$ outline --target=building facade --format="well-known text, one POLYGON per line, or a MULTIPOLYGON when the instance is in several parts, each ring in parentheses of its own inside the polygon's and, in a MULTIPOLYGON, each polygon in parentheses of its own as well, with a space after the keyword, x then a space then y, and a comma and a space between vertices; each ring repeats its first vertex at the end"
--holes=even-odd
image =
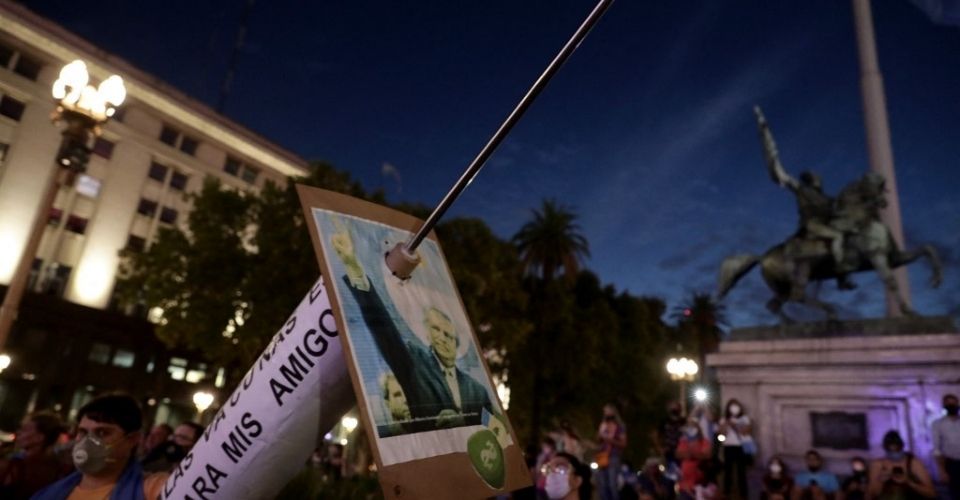
POLYGON ((46 221, 46 228, 33 265, 20 315, 6 348, 14 363, 0 375, 0 429, 8 429, 26 409, 54 408, 67 416, 95 392, 119 388, 144 394, 158 420, 167 420, 193 408, 188 396, 199 386, 222 386, 222 371, 186 354, 169 352, 153 337, 151 324, 141 317, 127 317, 110 307, 122 249, 141 251, 149 247, 161 227, 183 227, 192 206, 186 195, 199 191, 206 178, 218 178, 225 187, 256 193, 267 182, 283 183, 287 177, 307 174, 306 162, 114 56, 103 51, 16 3, 0 0, 0 286, 10 283, 35 219, 46 221), (63 65, 78 58, 85 61, 95 84, 112 73, 123 77, 129 96, 97 140, 86 171, 72 187, 60 189, 51 211, 41 208, 42 192, 57 168, 55 161, 61 142, 60 130, 50 119, 56 106, 50 90, 63 65), (41 362, 56 357, 58 363, 41 362))

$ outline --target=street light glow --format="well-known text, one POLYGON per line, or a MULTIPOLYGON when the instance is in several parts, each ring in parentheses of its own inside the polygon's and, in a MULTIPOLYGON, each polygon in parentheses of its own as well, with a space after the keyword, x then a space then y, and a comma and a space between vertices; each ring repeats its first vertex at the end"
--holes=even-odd
POLYGON ((10 356, 6 354, 0 354, 0 372, 1 372, 7 368, 8 368, 11 363, 12 360, 10 356))
POLYGON ((206 409, 210 407, 214 400, 214 395, 208 392, 202 391, 197 391, 193 396, 193 402, 197 408, 198 412, 202 414, 206 409))
POLYGON ((80 60, 75 60, 63 67, 58 78, 52 86, 52 95, 65 108, 83 113, 99 122, 105 121, 115 113, 116 108, 124 102, 126 95, 126 91, 122 78, 117 75, 112 75, 101 82, 99 86, 95 88, 89 84, 89 75, 86 64, 80 60))
POLYGON ((694 399, 699 402, 705 402, 708 398, 709 395, 705 388, 697 388, 694 392, 694 399))
POLYGON ((355 417, 346 416, 341 420, 341 424, 346 431, 350 434, 358 425, 358 421, 355 417))
POLYGON ((672 358, 667 362, 666 369, 672 380, 693 380, 694 376, 699 372, 699 366, 694 360, 684 357, 678 358, 672 358))

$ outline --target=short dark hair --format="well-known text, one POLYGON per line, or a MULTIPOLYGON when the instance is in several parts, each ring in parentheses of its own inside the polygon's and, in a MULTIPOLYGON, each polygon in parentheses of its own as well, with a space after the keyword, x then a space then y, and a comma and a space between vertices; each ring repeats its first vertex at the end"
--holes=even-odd
POLYGON ((948 393, 943 396, 942 401, 945 403, 947 399, 948 399, 952 398, 953 400, 960 401, 960 397, 959 399, 957 395, 950 393, 948 393))
POLYGON ((191 421, 186 421, 179 424, 190 427, 194 432, 194 437, 195 435, 194 442, 196 443, 204 433, 205 427, 195 422, 191 421))
POLYGON ((54 444, 65 429, 65 427, 59 415, 50 411, 40 411, 32 413, 28 417, 29 421, 35 425, 38 432, 44 436, 44 447, 48 447, 54 444))
POLYGON ((126 394, 116 393, 99 396, 85 405, 80 409, 77 418, 78 422, 85 417, 96 422, 119 425, 126 433, 140 431, 142 427, 142 412, 140 406, 134 398, 126 394))
POLYGON ((817 450, 813 449, 809 449, 805 454, 805 459, 806 457, 810 457, 812 456, 822 460, 822 457, 817 450))
POLYGON ((565 452, 559 452, 554 455, 554 458, 560 457, 565 459, 570 463, 574 473, 581 478, 581 484, 578 490, 579 500, 588 500, 592 498, 592 489, 591 478, 592 472, 590 468, 573 455, 565 452))
POLYGON ((882 442, 882 446, 885 448, 891 445, 898 445, 902 448, 904 448, 905 444, 903 439, 897 430, 889 430, 884 436, 882 442))

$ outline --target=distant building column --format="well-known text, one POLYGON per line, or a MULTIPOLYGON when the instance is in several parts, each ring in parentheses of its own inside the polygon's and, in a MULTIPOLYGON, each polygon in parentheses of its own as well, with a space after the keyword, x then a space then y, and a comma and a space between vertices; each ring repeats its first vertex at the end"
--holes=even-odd
POLYGON ((44 101, 29 101, 16 129, 14 139, 11 143, 0 184, 0 283, 9 284, 19 261, 32 227, 31 223, 35 217, 47 218, 47 213, 39 213, 47 207, 40 206, 51 176, 57 171, 55 160, 61 138, 58 129, 50 123, 50 115, 54 108, 54 104, 44 101))
MULTIPOLYGON (((861 73, 861 86, 868 156, 871 170, 883 176, 886 180, 888 206, 882 213, 882 220, 891 231, 894 239, 901 249, 905 246, 901 220, 901 214, 890 135, 882 76, 879 69, 874 33, 870 0, 852 0, 861 73)), ((906 268, 902 267, 894 271, 899 289, 907 304, 911 304, 909 283, 906 268)), ((894 317, 902 315, 896 297, 887 292, 886 298, 888 316, 894 317)))
POLYGON ((114 148, 111 163, 120 167, 110 169, 108 176, 103 181, 97 202, 96 214, 87 230, 86 240, 76 270, 72 273, 64 296, 68 301, 96 308, 105 308, 109 302, 120 260, 118 252, 125 248, 140 198, 143 184, 150 166, 151 158, 148 149, 134 141, 121 139, 114 148))

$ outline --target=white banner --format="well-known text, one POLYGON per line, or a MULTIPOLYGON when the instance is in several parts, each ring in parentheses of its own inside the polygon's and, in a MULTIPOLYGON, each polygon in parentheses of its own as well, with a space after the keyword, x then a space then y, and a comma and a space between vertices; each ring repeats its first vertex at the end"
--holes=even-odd
POLYGON ((325 432, 331 429, 356 401, 345 362, 333 312, 321 277, 273 339, 208 426, 202 438, 173 471, 161 494, 163 499, 248 499, 271 498, 301 469, 325 432))

